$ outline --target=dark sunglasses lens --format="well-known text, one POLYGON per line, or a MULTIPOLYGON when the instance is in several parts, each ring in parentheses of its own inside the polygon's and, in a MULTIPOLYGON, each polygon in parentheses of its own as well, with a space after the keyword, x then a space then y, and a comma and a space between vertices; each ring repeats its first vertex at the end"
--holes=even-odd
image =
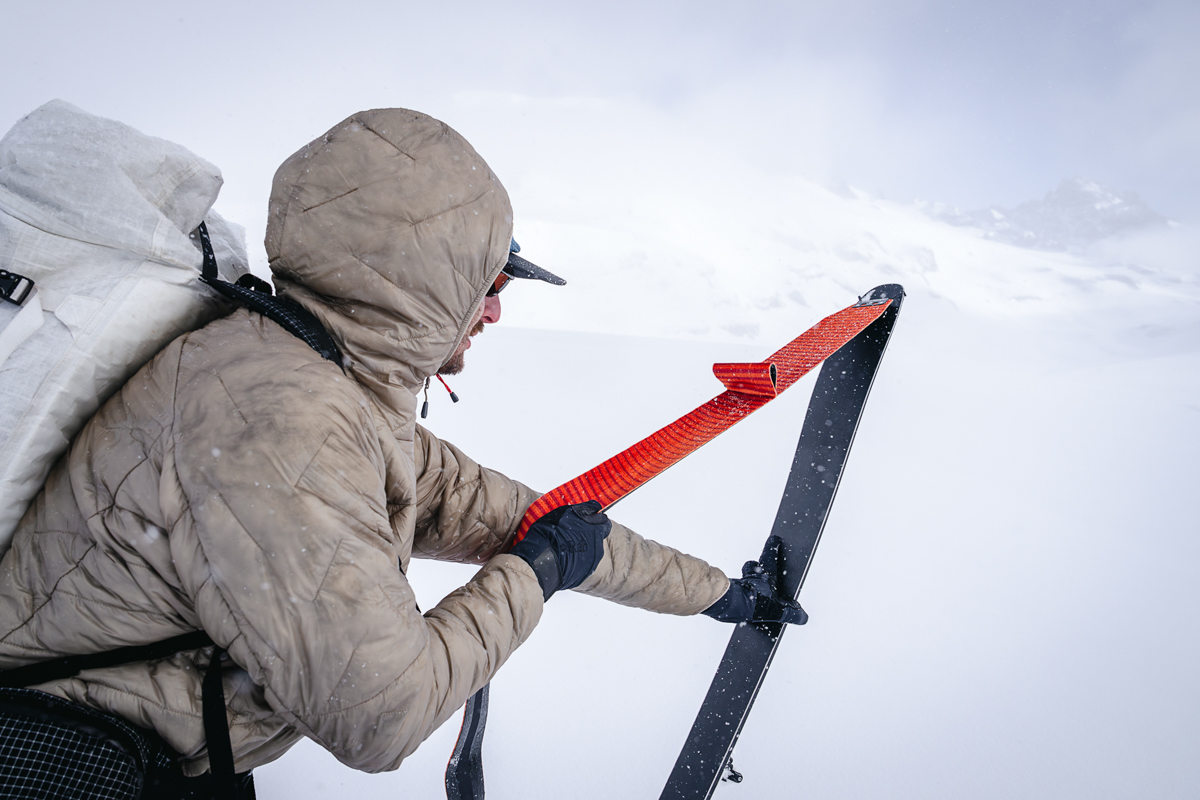
POLYGON ((511 276, 503 272, 501 272, 497 277, 491 287, 486 294, 487 297, 491 297, 499 294, 508 284, 512 280, 511 276))

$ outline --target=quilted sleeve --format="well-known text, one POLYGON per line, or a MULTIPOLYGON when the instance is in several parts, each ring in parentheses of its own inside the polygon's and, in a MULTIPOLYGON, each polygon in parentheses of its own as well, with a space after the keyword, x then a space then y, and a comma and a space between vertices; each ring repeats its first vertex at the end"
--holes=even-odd
POLYGON ((540 590, 531 570, 515 556, 494 557, 465 585, 422 616, 411 589, 400 569, 388 516, 379 442, 365 406, 332 365, 305 360, 293 370, 285 360, 268 382, 253 377, 261 358, 228 361, 219 373, 181 370, 173 444, 163 468, 164 496, 177 504, 170 533, 172 556, 204 629, 248 672, 269 703, 293 725, 351 767, 371 772, 393 769, 492 676, 535 627, 543 610, 540 590))
POLYGON ((605 553, 595 572, 575 590, 625 605, 673 615, 694 615, 708 608, 728 590, 729 580, 723 572, 700 559, 644 537, 614 521, 612 530, 605 542, 605 553))
POLYGON ((468 563, 484 563, 498 553, 506 551, 525 512, 539 495, 521 483, 478 464, 453 445, 440 439, 418 425, 415 447, 417 501, 419 506, 413 552, 416 557, 468 563))

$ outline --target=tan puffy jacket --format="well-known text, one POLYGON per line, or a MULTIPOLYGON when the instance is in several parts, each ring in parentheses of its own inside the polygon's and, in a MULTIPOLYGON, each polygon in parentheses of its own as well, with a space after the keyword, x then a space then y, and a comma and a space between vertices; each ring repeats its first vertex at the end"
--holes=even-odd
MULTIPOLYGON (((356 114, 293 156, 278 170, 271 199, 266 246, 279 290, 314 312, 344 350, 344 371, 271 321, 242 309, 170 344, 108 401, 80 433, 25 517, 0 568, 0 669, 63 655, 148 643, 200 628, 230 652, 223 679, 238 771, 277 758, 301 736, 311 737, 355 769, 392 770, 497 671, 539 622, 543 604, 538 582, 524 561, 503 553, 534 491, 482 466, 415 424, 416 391, 453 351, 507 256, 513 221, 507 193, 469 144, 446 125, 413 111, 383 110, 356 114), (405 578, 413 556, 482 564, 471 581, 422 615, 405 578)), ((199 698, 210 649, 88 673, 39 688, 154 728, 183 755, 189 775, 208 769, 199 698)), ((661 612, 692 615, 711 605, 728 588, 727 577, 709 565, 614 525, 600 566, 579 591, 661 612)))

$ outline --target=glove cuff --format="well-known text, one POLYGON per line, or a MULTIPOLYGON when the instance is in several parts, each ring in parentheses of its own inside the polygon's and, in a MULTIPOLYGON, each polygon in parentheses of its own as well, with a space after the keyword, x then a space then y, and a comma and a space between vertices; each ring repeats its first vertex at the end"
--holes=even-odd
POLYGON ((538 532, 530 531, 520 542, 511 549, 510 554, 517 556, 528 563, 535 575, 543 592, 543 601, 547 601, 562 585, 561 566, 548 538, 538 532))
POLYGON ((753 619, 754 605, 754 600, 739 582, 731 579, 729 588, 726 593, 708 608, 700 613, 722 622, 745 622, 753 619))

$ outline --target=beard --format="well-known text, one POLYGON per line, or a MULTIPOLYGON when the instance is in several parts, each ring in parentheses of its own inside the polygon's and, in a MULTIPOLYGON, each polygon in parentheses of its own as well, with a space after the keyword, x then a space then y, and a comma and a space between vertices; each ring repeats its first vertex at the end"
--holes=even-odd
POLYGON ((451 376, 459 374, 465 366, 465 351, 458 352, 453 355, 438 369, 437 374, 451 376))
POLYGON ((454 376, 458 374, 465 368, 465 343, 472 337, 481 333, 484 329, 484 323, 481 319, 467 334, 454 354, 438 369, 437 374, 454 376))

